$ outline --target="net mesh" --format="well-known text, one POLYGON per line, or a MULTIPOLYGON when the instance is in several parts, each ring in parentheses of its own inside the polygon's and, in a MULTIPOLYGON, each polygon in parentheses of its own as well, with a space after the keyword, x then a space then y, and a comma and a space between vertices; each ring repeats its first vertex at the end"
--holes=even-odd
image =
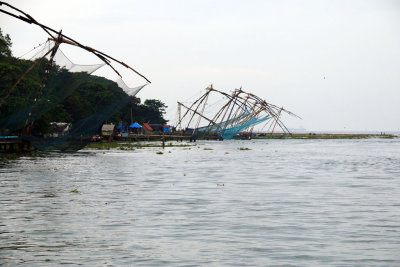
POLYGON ((250 93, 245 92, 241 89, 236 89, 230 94, 219 91, 209 87, 203 95, 202 95, 191 104, 183 104, 178 101, 178 122, 174 125, 183 132, 190 133, 194 139, 202 138, 217 137, 227 140, 232 138, 240 134, 248 135, 252 133, 252 129, 257 125, 263 123, 273 125, 272 130, 277 125, 285 131, 286 127, 280 121, 280 115, 282 111, 287 111, 274 105, 270 104, 258 97, 250 93), (210 98, 214 101, 209 105, 210 98), (187 111, 182 112, 182 108, 187 111))
POLYGON ((196 138, 200 138, 204 137, 208 135, 215 135, 220 137, 225 140, 230 140, 241 132, 256 125, 266 121, 271 117, 268 114, 260 118, 252 117, 250 113, 246 114, 223 122, 201 127, 197 129, 195 134, 196 138))
POLYGON ((132 96, 134 96, 138 93, 139 93, 141 89, 142 89, 147 85, 142 85, 135 87, 128 87, 124 81, 120 78, 115 81, 121 89, 122 89, 128 94, 132 96))
POLYGON ((106 65, 105 63, 99 64, 92 64, 88 65, 78 64, 73 63, 62 51, 63 50, 59 49, 58 50, 54 58, 55 61, 58 66, 68 69, 68 71, 73 72, 85 72, 89 74, 91 74, 100 68, 106 65))
POLYGON ((49 51, 55 46, 50 42, 46 42, 38 47, 23 59, 10 58, 5 62, 0 62, 0 72, 16 73, 10 78, 0 77, 0 98, 2 102, 0 109, 0 134, 18 134, 21 138, 29 141, 37 149, 47 151, 51 150, 70 151, 76 151, 84 147, 99 130, 104 122, 108 120, 122 108, 128 104, 132 99, 146 84, 135 87, 128 87, 121 77, 113 81, 91 74, 107 64, 98 64, 86 65, 73 63, 59 48, 54 56, 52 65, 49 61, 49 51), (67 108, 73 111, 71 117, 72 124, 68 131, 59 136, 38 130, 41 122, 45 121, 47 117, 58 118, 53 114, 58 109, 62 110, 67 108), (26 74, 17 85, 12 88, 25 72, 26 74), (80 110, 83 105, 86 109, 80 110))

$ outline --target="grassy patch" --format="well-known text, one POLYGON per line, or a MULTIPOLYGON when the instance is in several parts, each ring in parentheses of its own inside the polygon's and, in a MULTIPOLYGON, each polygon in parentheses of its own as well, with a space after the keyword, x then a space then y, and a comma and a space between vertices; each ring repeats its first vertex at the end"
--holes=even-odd
POLYGON ((389 135, 385 136, 379 136, 379 138, 387 139, 391 139, 400 138, 399 136, 389 135))
POLYGON ((15 160, 21 157, 21 155, 17 154, 4 154, 0 156, 0 160, 15 160))

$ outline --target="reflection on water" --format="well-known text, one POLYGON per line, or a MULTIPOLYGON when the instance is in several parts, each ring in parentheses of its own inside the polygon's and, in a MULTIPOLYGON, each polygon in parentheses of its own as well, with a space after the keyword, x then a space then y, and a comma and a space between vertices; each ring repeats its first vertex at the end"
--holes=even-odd
POLYGON ((133 151, 84 151, 72 154, 53 154, 37 158, 27 157, 0 163, 0 265, 24 265, 35 266, 69 264, 96 265, 228 265, 250 266, 271 265, 363 265, 400 266, 400 144, 399 140, 368 139, 364 140, 275 140, 200 142, 189 148, 166 148, 163 154, 156 154, 160 148, 146 148, 133 151))

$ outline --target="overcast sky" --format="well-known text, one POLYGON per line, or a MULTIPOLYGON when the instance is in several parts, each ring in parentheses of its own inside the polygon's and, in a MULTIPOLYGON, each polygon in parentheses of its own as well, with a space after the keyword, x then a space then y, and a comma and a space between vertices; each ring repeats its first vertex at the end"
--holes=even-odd
MULTIPOLYGON (((108 1, 70 0, 66 1, 26 0, 7 1, 25 11, 42 23, 56 29, 86 45, 107 53, 131 65, 150 79, 153 83, 139 93, 138 98, 158 98, 169 106, 167 117, 173 121, 176 111, 176 101, 183 101, 211 85, 226 92, 240 87, 301 116, 302 120, 289 118, 285 120, 289 128, 303 127, 309 130, 400 131, 400 1, 392 0, 342 0, 291 1, 243 0, 184 0, 108 1)), ((19 56, 46 40, 46 34, 37 27, 0 14, 0 26, 4 33, 9 33, 12 39, 14 56, 19 56)), ((92 59, 62 47, 75 63, 98 63, 92 59)), ((128 79, 127 84, 134 86, 137 81, 128 79)))

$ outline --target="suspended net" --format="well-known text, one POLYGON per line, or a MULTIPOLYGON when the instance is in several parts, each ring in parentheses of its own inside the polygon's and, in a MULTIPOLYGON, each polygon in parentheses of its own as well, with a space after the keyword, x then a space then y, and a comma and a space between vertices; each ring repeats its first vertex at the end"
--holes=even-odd
POLYGON ((121 107, 129 103, 131 99, 129 96, 121 94, 117 98, 112 100, 108 106, 97 109, 90 115, 74 123, 72 129, 65 135, 58 137, 54 137, 40 138, 33 135, 26 136, 26 139, 30 141, 33 146, 43 151, 50 151, 54 150, 65 151, 76 151, 81 149, 89 143, 94 133, 98 131, 104 121, 121 109, 121 107))
POLYGON ((121 89, 122 89, 128 94, 132 96, 134 96, 138 93, 139 93, 141 89, 142 89, 147 85, 142 85, 135 87, 128 87, 124 81, 120 78, 115 81, 121 89))
POLYGON ((239 134, 245 130, 263 122, 269 119, 271 117, 268 115, 263 116, 265 117, 259 118, 250 118, 246 121, 241 123, 240 121, 244 121, 244 118, 235 118, 230 121, 219 123, 212 125, 199 128, 196 131, 196 139, 209 135, 215 135, 220 136, 223 140, 227 140, 231 139, 239 134), (231 121, 237 121, 236 126, 232 126, 231 121))
POLYGON ((211 87, 207 88, 205 93, 203 94, 191 104, 185 104, 178 101, 178 120, 175 125, 178 130, 186 133, 192 135, 194 139, 212 137, 216 137, 227 140, 232 138, 240 134, 250 134, 255 126, 262 123, 270 126, 272 132, 278 125, 284 132, 289 132, 280 119, 282 112, 295 116, 293 113, 269 103, 254 95, 246 92, 241 89, 236 89, 230 94, 215 89, 211 87), (212 98, 215 102, 208 104, 212 98))
POLYGON ((72 151, 78 150, 85 146, 106 121, 129 103, 132 99, 146 84, 135 87, 129 87, 120 76, 114 82, 103 77, 91 75, 95 71, 107 65, 104 63, 87 65, 73 63, 59 47, 53 56, 50 51, 55 47, 54 42, 47 42, 38 47, 23 59, 9 58, 0 63, 0 72, 4 73, 11 72, 15 74, 11 77, 0 77, 0 135, 19 135, 22 139, 27 140, 37 149, 47 151, 51 150, 72 151), (67 131, 60 133, 50 133, 48 124, 61 122, 72 124, 67 131), (67 110, 67 116, 62 116, 67 110))
POLYGON ((106 65, 105 63, 88 65, 76 64, 71 61, 62 51, 63 50, 59 49, 56 54, 54 59, 57 65, 63 68, 67 69, 71 72, 85 72, 89 74, 91 74, 100 68, 106 65))
POLYGON ((49 41, 43 43, 26 53, 23 58, 16 58, 6 55, 0 54, 0 98, 0 135, 17 135, 22 139, 28 140, 37 148, 43 150, 53 150, 74 151, 83 147, 98 130, 103 123, 108 120, 117 120, 119 110, 125 106, 150 81, 144 76, 126 64, 102 52, 82 44, 64 34, 38 22, 30 15, 6 2, 0 2, 0 14, 7 15, 40 28, 48 35, 49 41), (78 64, 69 59, 59 47, 66 44, 96 58, 101 63, 91 64, 78 64), (146 81, 144 85, 132 88, 126 85, 117 69, 122 67, 129 70, 131 76, 137 76, 146 81), (111 80, 91 74, 105 66, 109 67, 117 77, 111 80), (69 125, 60 132, 50 132, 61 129, 61 125, 69 125))

